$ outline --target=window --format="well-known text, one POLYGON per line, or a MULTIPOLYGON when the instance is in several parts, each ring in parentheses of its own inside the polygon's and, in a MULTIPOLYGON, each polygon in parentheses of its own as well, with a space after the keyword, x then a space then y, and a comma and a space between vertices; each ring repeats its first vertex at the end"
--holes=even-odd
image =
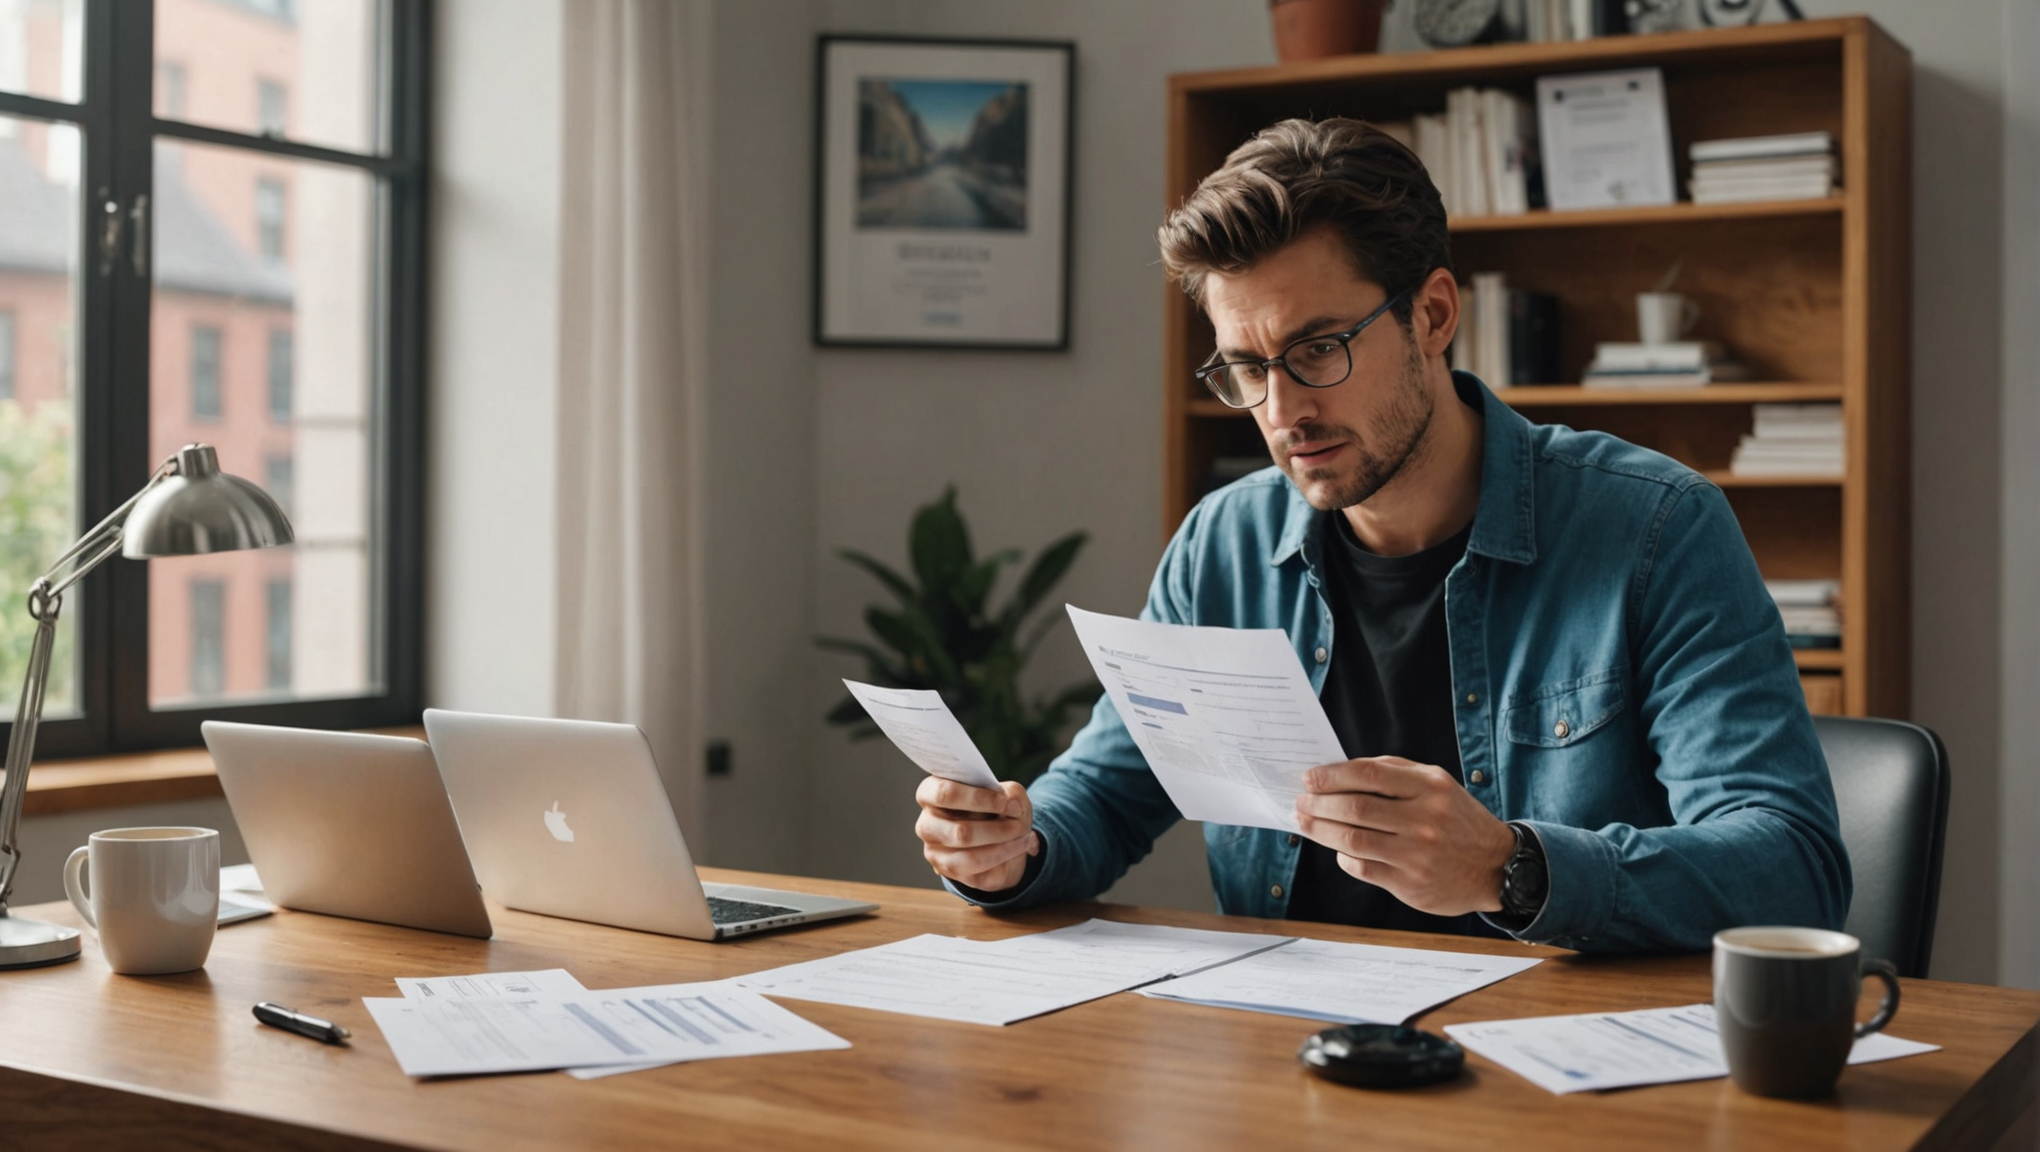
POLYGON ((189 695, 196 697, 218 696, 225 690, 225 583, 210 579, 194 579, 190 585, 190 650, 189 695))
POLYGON ((270 580, 267 586, 266 655, 267 672, 266 684, 269 689, 288 689, 292 683, 292 581, 288 579, 270 580))
POLYGON ((293 335, 291 329, 279 328, 269 332, 267 376, 270 419, 275 423, 288 424, 292 420, 294 400, 293 393, 293 335))
POLYGON ((257 248, 262 259, 281 262, 284 258, 285 236, 285 191, 281 182, 271 179, 262 179, 257 182, 255 200, 257 223, 257 248))
POLYGON ((194 420, 218 420, 221 415, 221 379, 222 333, 218 327, 200 325, 191 329, 190 379, 191 415, 194 420))
MULTIPOLYGON (((201 721, 222 718, 310 727, 370 727, 415 723, 421 705, 423 252, 430 0, 108 0, 0 0, 0 313, 12 312, 12 342, 0 370, 17 403, 0 405, 0 492, 35 514, 0 528, 0 588, 23 588, 82 532, 119 506, 181 444, 212 444, 225 471, 271 488, 284 504, 315 504, 317 547, 108 562, 66 595, 37 752, 64 755, 197 743, 201 721), (116 250, 100 254, 100 237, 117 221, 116 250)), ((0 669, 21 666, 31 629, 0 595, 0 669)), ((18 681, 0 673, 0 723, 18 681)))
POLYGON ((11 310, 0 310, 0 400, 13 400, 16 396, 16 330, 15 313, 11 310))

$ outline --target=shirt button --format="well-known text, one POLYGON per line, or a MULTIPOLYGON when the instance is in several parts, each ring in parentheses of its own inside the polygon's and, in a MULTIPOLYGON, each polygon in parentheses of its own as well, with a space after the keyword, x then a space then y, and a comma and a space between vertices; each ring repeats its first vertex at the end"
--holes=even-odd
POLYGON ((1471 782, 1477 785, 1485 782, 1485 774, 1479 770, 1475 770, 1470 773, 1470 777, 1471 782))
POLYGON ((1328 658, 1328 653, 1326 648, 1320 646, 1315 651, 1315 658, 1318 663, 1325 663, 1328 658))
POLYGON ((1472 705, 1477 704, 1478 698, 1476 693, 1468 693, 1465 698, 1467 705, 1472 705))
POLYGON ((1284 890, 1282 886, 1278 884, 1271 886, 1270 893, 1272 897, 1279 899, 1283 896, 1284 890))
POLYGON ((1555 726, 1553 730, 1556 737, 1563 739, 1569 735, 1570 728, 1567 722, 1561 720, 1555 726))
POLYGON ((1299 845, 1300 841, 1300 837, 1296 834, 1289 834, 1286 838, 1286 844, 1290 847, 1295 847, 1299 845))

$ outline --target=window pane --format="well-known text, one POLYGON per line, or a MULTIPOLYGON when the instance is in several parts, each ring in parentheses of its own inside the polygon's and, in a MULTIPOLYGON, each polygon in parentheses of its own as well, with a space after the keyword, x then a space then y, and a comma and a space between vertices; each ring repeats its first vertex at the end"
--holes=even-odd
POLYGON ((231 700, 353 696, 378 692, 382 673, 373 663, 378 597, 371 564, 379 529, 370 514, 379 216, 382 191, 369 173, 237 149, 159 139, 156 145, 151 382, 151 463, 193 440, 213 444, 225 470, 269 488, 290 514, 299 544, 290 548, 151 561, 150 697, 153 708, 231 700), (212 686, 196 603, 206 585, 220 585, 219 678, 212 686), (277 586, 288 586, 292 611, 275 612, 277 586))
POLYGON ((83 0, 0 0, 0 90, 73 103, 82 100, 83 0))
POLYGON ((157 0, 155 21, 156 115, 252 134, 271 134, 349 151, 370 152, 381 150, 378 118, 382 3, 366 0, 157 0))
POLYGON ((190 612, 190 695, 197 697, 216 697, 223 692, 225 681, 225 583, 217 579, 193 579, 189 586, 190 612))
MULTIPOLYGON (((80 133, 72 126, 0 117, 0 387, 0 565, 0 705, 10 719, 26 667, 33 625, 26 613, 26 589, 76 537, 75 383, 77 216, 80 133)), ((77 701, 74 638, 80 606, 76 595, 64 603, 47 690, 45 717, 75 714, 77 701)), ((0 28, 13 16, 39 9, 0 1, 0 28)))
POLYGON ((288 578, 271 581, 267 586, 267 686, 271 689, 289 689, 292 683, 292 583, 288 578))

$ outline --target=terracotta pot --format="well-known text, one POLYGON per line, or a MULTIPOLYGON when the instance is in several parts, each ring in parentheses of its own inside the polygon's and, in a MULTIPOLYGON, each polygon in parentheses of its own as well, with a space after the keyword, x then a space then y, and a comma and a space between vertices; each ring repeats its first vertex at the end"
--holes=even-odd
POLYGON ((1278 60, 1284 63, 1355 53, 1370 53, 1378 51, 1383 14, 1390 0, 1269 0, 1278 60))

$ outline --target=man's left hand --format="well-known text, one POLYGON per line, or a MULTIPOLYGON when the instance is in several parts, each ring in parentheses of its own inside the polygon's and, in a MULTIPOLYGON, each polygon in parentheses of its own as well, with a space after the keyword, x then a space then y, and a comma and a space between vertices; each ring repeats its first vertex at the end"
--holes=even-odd
POLYGON ((1502 868, 1514 851, 1515 835, 1442 768, 1387 755, 1313 767, 1305 776, 1306 791, 1295 803, 1302 834, 1338 853, 1339 866, 1353 876, 1383 888, 1416 910, 1440 916, 1499 910, 1502 868))

